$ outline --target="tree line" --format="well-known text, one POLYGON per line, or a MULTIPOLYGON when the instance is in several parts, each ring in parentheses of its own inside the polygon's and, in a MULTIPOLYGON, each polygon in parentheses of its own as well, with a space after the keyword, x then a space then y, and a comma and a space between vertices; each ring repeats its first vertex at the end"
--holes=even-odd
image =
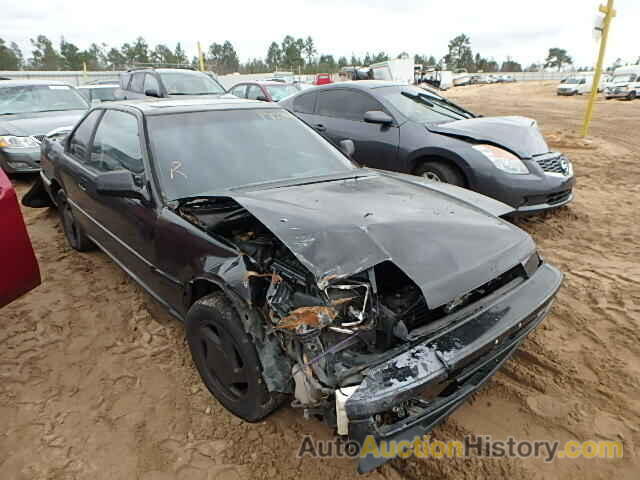
MULTIPOLYGON (((146 64, 182 65, 187 64, 198 68, 199 60, 196 56, 188 57, 180 42, 171 47, 165 44, 150 46, 142 36, 131 42, 127 42, 118 47, 110 47, 105 43, 92 43, 87 49, 81 49, 62 37, 57 45, 45 35, 39 35, 30 41, 32 46, 31 56, 27 59, 15 41, 8 43, 0 37, 0 70, 81 70, 86 66, 89 71, 118 70, 146 64)), ((213 43, 203 51, 205 67, 221 75, 232 73, 259 73, 281 70, 307 74, 321 72, 333 73, 348 65, 366 66, 393 58, 401 58, 408 55, 405 51, 393 57, 384 52, 367 52, 362 58, 354 55, 336 57, 330 54, 318 54, 318 50, 312 37, 296 38, 287 34, 280 42, 271 41, 263 58, 252 58, 242 63, 233 44, 227 40, 222 43, 213 43)), ((463 33, 449 41, 447 54, 439 59, 432 55, 415 54, 414 59, 415 63, 440 69, 463 70, 470 72, 509 72, 536 71, 546 68, 561 69, 574 63, 565 49, 551 48, 544 64, 532 64, 525 68, 518 62, 509 57, 500 64, 492 58, 485 58, 479 53, 473 53, 470 38, 463 33)))

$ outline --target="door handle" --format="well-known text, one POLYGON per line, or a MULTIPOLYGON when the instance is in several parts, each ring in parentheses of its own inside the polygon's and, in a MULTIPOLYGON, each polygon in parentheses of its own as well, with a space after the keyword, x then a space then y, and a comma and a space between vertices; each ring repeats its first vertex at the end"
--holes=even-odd
POLYGON ((324 125, 320 124, 317 124, 313 127, 319 132, 325 132, 327 129, 324 125))

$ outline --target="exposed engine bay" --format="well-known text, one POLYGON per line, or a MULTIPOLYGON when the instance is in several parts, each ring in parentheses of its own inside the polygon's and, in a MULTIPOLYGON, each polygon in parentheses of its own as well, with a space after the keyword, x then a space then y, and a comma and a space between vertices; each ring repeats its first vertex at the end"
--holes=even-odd
POLYGON ((295 398, 294 405, 305 408, 306 414, 323 416, 330 424, 335 422, 335 389, 358 385, 362 380, 361 371, 394 355, 414 342, 446 326, 452 314, 519 277, 522 269, 515 268, 477 289, 435 309, 430 309, 419 287, 392 262, 386 261, 349 276, 329 276, 318 281, 289 248, 253 215, 233 199, 226 197, 199 197, 177 202, 174 209, 178 214, 222 242, 238 250, 250 267, 244 276, 244 284, 251 293, 250 306, 260 311, 265 322, 264 328, 275 333, 283 351, 289 359, 290 377, 295 398))

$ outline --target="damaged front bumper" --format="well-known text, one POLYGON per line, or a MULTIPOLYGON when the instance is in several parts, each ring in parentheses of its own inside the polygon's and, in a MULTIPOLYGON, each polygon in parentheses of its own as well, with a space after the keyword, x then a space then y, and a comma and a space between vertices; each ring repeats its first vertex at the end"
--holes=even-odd
MULTIPOLYGON (((348 424, 349 437, 361 444, 370 434, 378 443, 392 441, 412 440, 427 433, 443 420, 495 373, 500 366, 512 355, 524 339, 546 316, 562 280, 562 273, 544 262, 531 277, 494 301, 434 338, 418 344, 394 357, 365 371, 365 378, 344 403, 344 410, 348 424), (381 417, 400 406, 408 413, 392 422, 380 423, 381 417)), ((358 468, 359 472, 368 472, 390 459, 370 455, 361 458, 358 468)))

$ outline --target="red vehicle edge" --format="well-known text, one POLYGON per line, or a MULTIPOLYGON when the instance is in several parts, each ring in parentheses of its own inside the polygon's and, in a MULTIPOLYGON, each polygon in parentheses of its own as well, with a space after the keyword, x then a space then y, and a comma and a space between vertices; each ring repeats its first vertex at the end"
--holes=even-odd
POLYGON ((317 73, 314 81, 313 84, 317 86, 317 85, 321 85, 330 84, 334 82, 331 80, 331 76, 327 73, 319 73, 318 75, 317 73))
POLYGON ((0 170, 0 302, 0 308, 4 306, 41 284, 40 270, 34 252, 19 206, 16 193, 10 181, 4 172, 0 170))

